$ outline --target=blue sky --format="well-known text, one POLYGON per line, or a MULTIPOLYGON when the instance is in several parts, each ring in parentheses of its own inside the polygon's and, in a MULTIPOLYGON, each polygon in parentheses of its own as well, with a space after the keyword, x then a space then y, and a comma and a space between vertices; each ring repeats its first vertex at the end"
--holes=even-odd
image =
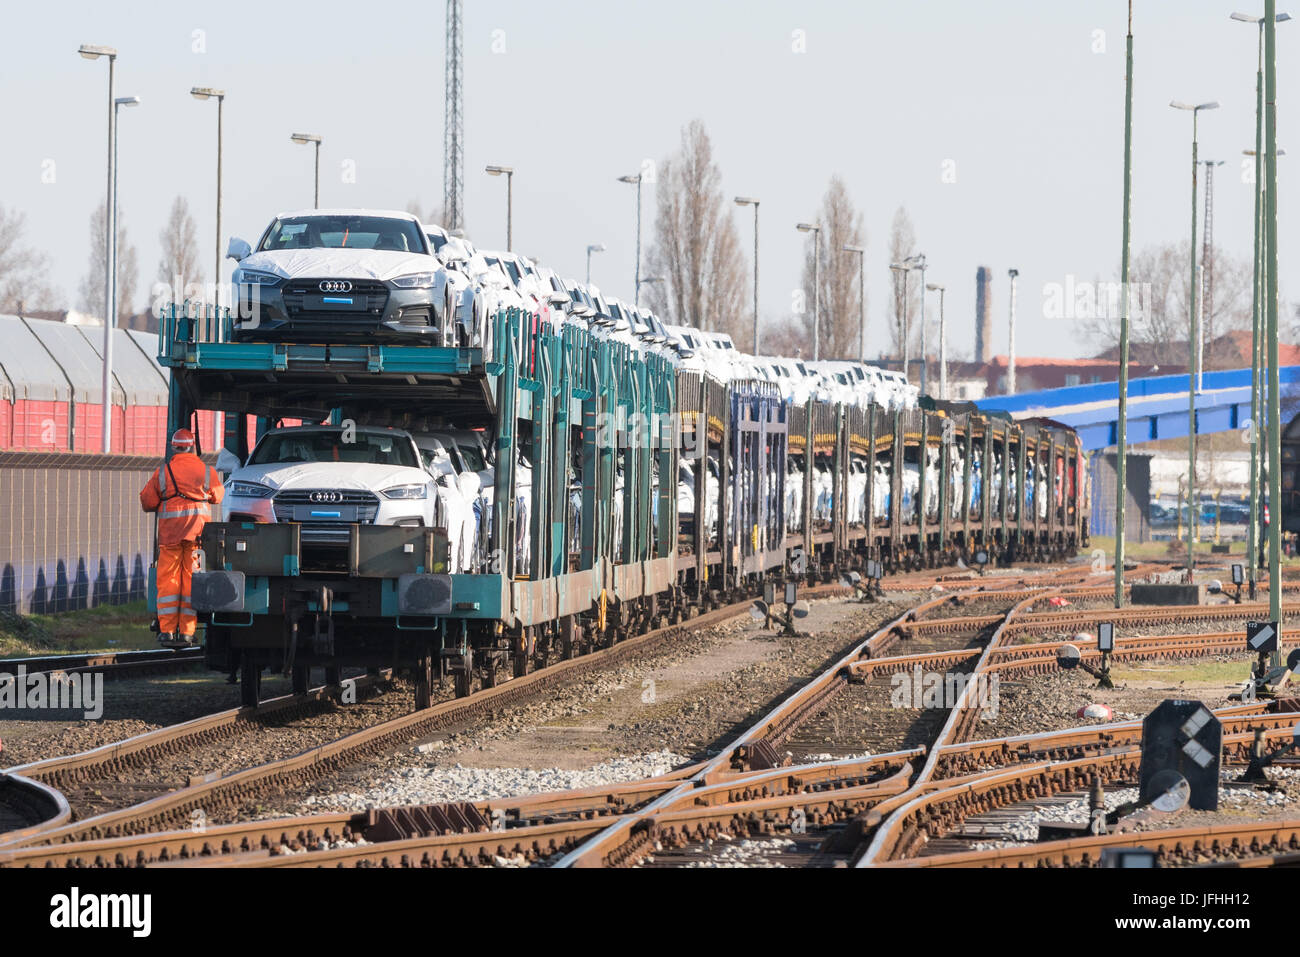
MULTIPOLYGON (((974 275, 982 263, 996 272, 994 348, 1006 351, 1006 268, 1018 267, 1020 354, 1075 355, 1092 351, 1069 321, 1041 317, 1048 284, 1113 277, 1119 265, 1125 2, 879 2, 725 3, 720 0, 538 3, 468 0, 465 4, 466 211, 469 236, 482 247, 505 246, 505 183, 481 172, 488 162, 515 166, 515 248, 580 278, 588 242, 607 244, 593 262, 593 280, 613 294, 630 297, 634 262, 634 191, 615 179, 676 150, 682 125, 699 116, 712 136, 726 192, 761 198, 761 309, 766 319, 788 312, 804 248, 794 223, 814 216, 830 175, 841 174, 866 217, 869 337, 883 341, 889 305, 888 230, 895 208, 906 205, 931 266, 928 278, 946 284, 950 340, 959 351, 973 343, 974 275)), ((55 284, 71 306, 88 258, 87 220, 104 192, 106 66, 75 55, 83 41, 119 48, 117 94, 142 96, 142 106, 121 114, 120 202, 140 259, 142 291, 155 276, 159 233, 175 195, 187 196, 198 222, 202 261, 210 272, 213 251, 216 107, 188 96, 191 85, 225 87, 225 234, 254 239, 274 213, 311 203, 312 151, 288 140, 297 129, 323 134, 321 204, 404 208, 411 199, 440 206, 442 193, 444 3, 279 2, 256 5, 169 2, 25 4, 8 9, 0 62, 1 202, 28 215, 28 242, 51 256, 55 284), (52 160, 56 181, 41 182, 52 160)), ((1217 178, 1215 239, 1234 256, 1250 256, 1252 192, 1240 175, 1240 150, 1253 145, 1256 30, 1228 19, 1232 0, 1137 0, 1133 235, 1135 248, 1187 237, 1191 117, 1168 108, 1170 98, 1223 103, 1201 120, 1201 157, 1227 159, 1217 178)), ((1280 26, 1279 144, 1287 147, 1298 76, 1287 51, 1300 40, 1295 23, 1280 26)), ((1281 219, 1282 294, 1291 286, 1287 254, 1296 225, 1281 219)), ((1295 160, 1283 157, 1279 195, 1286 210, 1295 160)), ((751 211, 734 209, 743 245, 751 243, 751 211)), ((649 190, 645 237, 650 242, 654 196, 649 190)), ((1263 12, 1259 0, 1237 0, 1247 12, 1263 12)))

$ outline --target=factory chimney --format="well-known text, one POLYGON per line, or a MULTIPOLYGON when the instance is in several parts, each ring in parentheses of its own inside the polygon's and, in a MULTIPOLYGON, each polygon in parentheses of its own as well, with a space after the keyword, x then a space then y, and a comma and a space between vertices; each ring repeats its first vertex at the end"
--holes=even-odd
POLYGON ((992 289, 992 271, 987 267, 982 266, 977 269, 975 348, 975 361, 982 364, 991 361, 992 320, 991 293, 992 289))

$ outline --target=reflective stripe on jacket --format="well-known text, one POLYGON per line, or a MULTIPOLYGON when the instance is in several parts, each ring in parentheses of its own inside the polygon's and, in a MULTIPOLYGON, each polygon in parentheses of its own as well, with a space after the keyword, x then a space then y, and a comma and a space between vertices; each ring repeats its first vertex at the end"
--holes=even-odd
POLYGON ((158 512, 158 540, 160 545, 173 545, 183 541, 196 541, 209 517, 209 503, 220 503, 224 490, 214 470, 193 453, 180 452, 159 467, 140 492, 140 501, 145 512, 158 512))

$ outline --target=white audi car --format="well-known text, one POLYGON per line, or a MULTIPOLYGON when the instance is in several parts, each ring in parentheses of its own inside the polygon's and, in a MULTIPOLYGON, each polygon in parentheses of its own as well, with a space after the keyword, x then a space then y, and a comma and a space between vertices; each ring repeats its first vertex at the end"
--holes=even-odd
POLYGON ((312 426, 269 429, 258 442, 246 463, 230 472, 222 505, 223 521, 296 522, 302 525, 302 541, 323 544, 347 544, 350 523, 435 527, 438 488, 433 477, 424 467, 418 447, 409 433, 393 428, 312 426))
POLYGON ((426 230, 415 216, 405 212, 340 209, 282 213, 272 221, 254 248, 242 239, 231 238, 227 255, 238 263, 232 278, 236 294, 235 337, 242 339, 292 339, 312 341, 390 336, 443 345, 455 345, 453 290, 449 290, 445 270, 435 255, 426 230))

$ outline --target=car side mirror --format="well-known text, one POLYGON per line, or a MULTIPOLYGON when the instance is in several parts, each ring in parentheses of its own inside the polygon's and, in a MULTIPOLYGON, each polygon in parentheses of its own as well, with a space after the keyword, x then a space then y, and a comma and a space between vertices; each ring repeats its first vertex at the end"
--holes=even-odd
POLYGON ((227 475, 241 467, 241 462, 238 456, 227 449, 223 448, 218 454, 215 465, 217 471, 227 475))
POLYGON ((248 257, 252 252, 251 247, 248 242, 237 237, 230 237, 227 253, 227 257, 239 262, 248 257))

